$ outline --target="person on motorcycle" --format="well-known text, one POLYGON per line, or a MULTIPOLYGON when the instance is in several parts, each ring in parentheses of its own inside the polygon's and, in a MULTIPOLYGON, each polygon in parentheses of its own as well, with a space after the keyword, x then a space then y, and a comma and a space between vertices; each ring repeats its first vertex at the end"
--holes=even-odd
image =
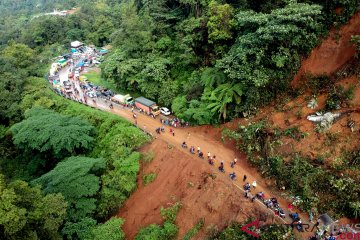
POLYGON ((189 150, 190 152, 190 153, 194 154, 195 152, 195 147, 193 146, 191 146, 189 150))
POLYGON ((296 220, 299 218, 299 214, 296 212, 297 213, 293 213, 289 216, 293 219, 296 220))
POLYGON ((222 172, 224 172, 224 163, 225 162, 221 161, 220 166, 217 168, 222 172))
POLYGON ((231 180, 236 180, 236 176, 235 172, 231 173, 230 172, 230 176, 231 180))
POLYGON ((203 158, 203 152, 200 151, 198 155, 200 158, 203 158))
POLYGON ((113 109, 113 105, 112 102, 109 106, 110 109, 113 109))
POLYGON ((187 145, 185 141, 182 143, 182 147, 184 148, 187 148, 187 145))
POLYGON ((213 158, 210 157, 208 160, 208 163, 211 165, 215 164, 214 163, 213 158))

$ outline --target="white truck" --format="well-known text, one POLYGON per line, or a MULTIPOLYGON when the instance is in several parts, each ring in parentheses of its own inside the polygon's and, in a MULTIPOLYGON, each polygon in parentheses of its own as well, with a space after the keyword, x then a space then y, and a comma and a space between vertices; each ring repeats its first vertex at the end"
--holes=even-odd
POLYGON ((111 97, 111 101, 112 101, 119 104, 128 105, 132 105, 134 104, 134 100, 133 99, 129 94, 123 95, 118 94, 111 97))

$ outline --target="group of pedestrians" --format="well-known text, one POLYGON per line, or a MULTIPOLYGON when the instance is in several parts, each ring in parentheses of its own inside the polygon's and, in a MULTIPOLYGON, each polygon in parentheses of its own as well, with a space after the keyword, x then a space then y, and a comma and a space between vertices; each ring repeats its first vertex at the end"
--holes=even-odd
POLYGON ((188 127, 189 125, 189 123, 184 121, 183 119, 175 118, 165 118, 167 119, 160 118, 160 122, 162 125, 166 125, 171 126, 175 128, 180 127, 188 127))
MULTIPOLYGON (((204 159, 204 154, 200 146, 197 146, 196 150, 194 145, 190 146, 189 151, 192 155, 193 154, 197 153, 198 157, 202 159, 204 159)), ((209 152, 207 152, 207 158, 208 162, 210 165, 214 165, 215 163, 216 155, 213 155, 209 152)), ((225 173, 225 167, 224 162, 222 159, 218 168, 219 171, 225 173)), ((231 172, 229 175, 230 179, 232 180, 236 180, 237 178, 235 171, 231 171, 231 172)), ((236 157, 231 161, 230 166, 232 168, 234 168, 238 161, 239 160, 236 157)), ((186 141, 183 141, 182 146, 182 148, 187 148, 187 144, 186 141)), ((256 180, 254 180, 252 184, 253 188, 255 189, 257 185, 256 180)), ((243 181, 244 183, 247 179, 247 177, 245 173, 243 176, 243 181)), ((190 137, 190 133, 188 133, 188 138, 190 137)))

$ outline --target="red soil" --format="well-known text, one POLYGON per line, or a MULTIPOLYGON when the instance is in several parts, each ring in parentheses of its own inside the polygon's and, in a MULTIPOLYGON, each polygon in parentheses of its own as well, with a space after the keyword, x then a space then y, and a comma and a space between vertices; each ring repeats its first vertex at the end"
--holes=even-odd
POLYGON ((179 239, 198 222, 200 218, 205 218, 205 226, 197 237, 203 236, 208 226, 215 225, 220 229, 225 226, 233 220, 240 221, 245 221, 249 216, 259 218, 261 212, 265 215, 265 209, 256 203, 252 203, 244 197, 237 187, 233 185, 227 174, 220 173, 206 163, 205 160, 193 159, 191 156, 176 148, 169 149, 167 143, 160 139, 156 139, 150 144, 142 148, 142 152, 156 152, 156 156, 152 162, 148 164, 143 164, 138 181, 139 188, 131 196, 120 211, 118 215, 126 220, 123 229, 126 233, 127 239, 133 239, 140 228, 155 223, 160 224, 163 222, 160 213, 161 207, 168 207, 169 204, 180 200, 182 206, 177 217, 176 224, 179 228, 179 239), (157 175, 156 180, 145 187, 142 182, 141 175, 155 172, 157 175), (214 180, 211 175, 215 177, 214 180))
MULTIPOLYGON (((319 154, 326 154, 327 158, 335 159, 343 150, 349 150, 359 147, 360 131, 360 113, 352 113, 335 123, 329 132, 342 132, 337 141, 327 146, 323 146, 327 136, 316 134, 314 124, 307 120, 306 116, 323 107, 326 100, 326 94, 318 95, 319 103, 318 109, 313 110, 306 108, 305 95, 291 101, 285 105, 283 111, 278 111, 273 107, 268 107, 260 110, 256 117, 249 119, 238 119, 224 125, 220 128, 209 126, 196 127, 185 129, 176 129, 176 138, 167 133, 159 135, 159 139, 144 147, 141 151, 154 151, 156 155, 154 161, 142 167, 142 173, 157 172, 157 177, 155 181, 147 186, 142 186, 141 173, 138 182, 139 187, 126 202, 123 208, 119 210, 118 216, 125 218, 124 230, 128 239, 132 239, 140 228, 152 223, 162 223, 160 212, 161 207, 179 200, 183 205, 178 215, 176 223, 180 228, 179 238, 183 236, 187 230, 193 227, 200 218, 205 217, 205 228, 211 224, 215 224, 221 228, 231 220, 243 220, 250 216, 258 215, 258 207, 244 200, 243 196, 228 178, 228 172, 224 175, 218 173, 214 167, 182 150, 180 146, 181 142, 185 140, 191 145, 200 145, 205 154, 209 151, 217 156, 215 165, 219 165, 219 160, 225 160, 225 169, 229 172, 229 163, 236 156, 239 160, 234 170, 239 178, 245 173, 248 177, 248 181, 251 182, 256 179, 258 184, 258 191, 264 191, 267 196, 276 196, 283 207, 287 206, 287 202, 280 197, 280 193, 277 189, 273 189, 271 181, 263 179, 257 170, 251 167, 246 159, 246 155, 237 150, 233 141, 221 142, 221 130, 225 127, 236 129, 239 124, 247 125, 251 121, 266 119, 269 123, 282 129, 298 126, 301 131, 310 134, 299 141, 286 137, 281 138, 283 145, 275 150, 283 155, 297 151, 314 158, 319 154), (357 130, 353 133, 346 126, 347 118, 352 118, 355 122, 357 130), (216 173, 216 180, 206 176, 210 173, 216 173), (168 143, 176 146, 171 150, 166 147, 168 143), (301 111, 301 117, 296 116, 297 111, 301 111), (194 184, 192 188, 190 182, 194 184)), ((293 81, 293 86, 298 85, 302 75, 306 73, 317 74, 331 74, 335 72, 350 60, 355 53, 355 49, 349 42, 351 35, 360 34, 360 13, 358 13, 344 26, 337 32, 333 30, 328 38, 318 47, 312 51, 308 59, 303 60, 301 68, 293 81), (338 42, 334 40, 336 34, 341 34, 338 42)), ((159 121, 139 114, 138 123, 141 128, 145 128, 155 136, 154 129, 160 125, 159 121)), ((111 112, 131 120, 132 113, 115 107, 111 112)), ((352 103, 355 108, 360 108, 360 90, 359 85, 355 91, 355 97, 352 103)), ((340 84, 344 85, 358 82, 356 76, 343 80, 340 84)), ((109 111, 107 105, 99 101, 96 107, 109 111)), ((241 186, 242 182, 238 180, 237 184, 241 186)))
POLYGON ((301 67, 294 79, 292 83, 293 86, 298 86, 302 76, 307 73, 314 75, 320 75, 324 74, 329 75, 335 72, 350 60, 354 55, 356 51, 354 44, 350 43, 351 36, 360 34, 360 12, 359 12, 353 16, 349 22, 338 30, 334 29, 330 31, 329 37, 323 41, 319 46, 312 50, 308 58, 304 59, 302 62, 301 67))

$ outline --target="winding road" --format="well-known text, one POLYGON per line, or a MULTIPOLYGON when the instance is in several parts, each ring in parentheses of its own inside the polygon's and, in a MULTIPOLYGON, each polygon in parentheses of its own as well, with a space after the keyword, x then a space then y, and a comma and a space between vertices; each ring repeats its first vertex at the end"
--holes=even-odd
MULTIPOLYGON (((243 175, 247 176, 246 182, 252 183, 255 179, 257 183, 256 190, 253 190, 253 193, 263 191, 267 199, 275 196, 286 214, 285 219, 279 218, 285 223, 291 223, 292 221, 289 216, 289 212, 287 209, 289 202, 271 190, 266 184, 266 180, 262 178, 256 170, 250 166, 246 159, 245 155, 226 146, 218 139, 207 135, 205 128, 199 127, 173 128, 175 131, 175 137, 169 131, 170 127, 166 126, 164 133, 156 134, 155 129, 162 126, 157 116, 156 120, 149 116, 138 113, 137 122, 138 127, 154 137, 159 138, 172 145, 182 150, 186 154, 190 155, 195 161, 201 161, 210 168, 219 167, 221 159, 224 163, 225 169, 227 176, 230 172, 235 172, 237 176, 237 180, 233 181, 229 179, 229 183, 236 185, 239 189, 239 191, 243 191, 243 175), (199 146, 204 153, 205 159, 208 151, 212 156, 216 155, 215 163, 214 166, 209 165, 207 160, 201 159, 197 157, 197 154, 194 155, 190 153, 188 149, 184 149, 180 146, 184 140, 188 146, 199 146), (230 168, 230 164, 236 157, 238 160, 234 168, 230 168)), ((96 98, 96 102, 93 102, 89 97, 86 105, 105 111, 110 112, 128 120, 134 124, 133 114, 129 108, 125 108, 117 104, 113 103, 113 109, 109 108, 109 102, 102 98, 96 98)), ((68 79, 68 67, 61 70, 59 73, 61 84, 68 79)), ((79 93, 76 98, 84 100, 84 91, 80 88, 79 81, 72 81, 79 93)), ((304 219, 308 219, 308 214, 300 214, 303 223, 308 223, 308 221, 304 221, 304 219)), ((261 201, 257 200, 255 204, 259 204, 266 209, 266 207, 261 201)), ((310 223, 310 230, 314 224, 310 223)), ((268 209, 273 213, 273 210, 268 209)))

